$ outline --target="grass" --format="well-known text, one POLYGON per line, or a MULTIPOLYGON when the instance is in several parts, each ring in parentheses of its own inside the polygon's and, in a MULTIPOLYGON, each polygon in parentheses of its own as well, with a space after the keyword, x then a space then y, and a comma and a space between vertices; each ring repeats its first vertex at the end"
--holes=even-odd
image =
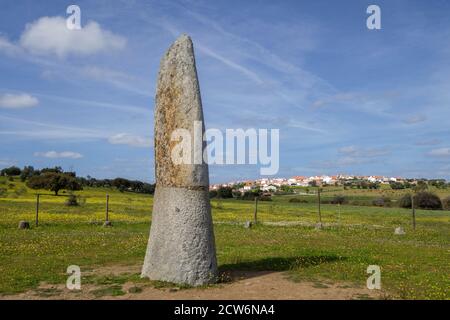
MULTIPOLYGON (((411 229, 410 211, 405 209, 345 205, 339 206, 326 204, 322 206, 322 217, 326 227, 316 231, 313 225, 317 222, 316 203, 289 203, 289 196, 276 196, 272 202, 259 202, 258 220, 264 222, 299 222, 304 225, 293 225, 275 226, 259 224, 249 230, 243 227, 242 222, 253 219, 253 202, 233 200, 213 200, 212 204, 218 261, 221 271, 240 270, 262 270, 287 271, 294 281, 312 281, 319 286, 330 281, 344 281, 360 287, 365 286, 367 277, 366 270, 368 265, 375 264, 381 267, 382 288, 393 298, 414 299, 450 299, 450 255, 450 212, 417 210, 417 231, 411 229), (403 226, 406 231, 405 236, 397 236, 392 233, 397 226, 403 226)), ((28 189, 16 179, 4 183, 8 189, 0 198, 0 294, 12 294, 35 288, 42 282, 51 283, 66 283, 66 267, 73 264, 80 266, 82 271, 92 270, 100 266, 142 264, 148 238, 153 200, 151 196, 125 193, 107 189, 87 189, 77 193, 86 199, 85 203, 76 207, 64 206, 65 197, 41 196, 39 227, 34 227, 35 191, 28 189), (110 195, 110 220, 114 223, 112 228, 103 228, 106 192, 110 195), (32 228, 28 230, 17 230, 19 220, 31 221, 32 228)), ((174 285, 163 283, 144 283, 135 273, 115 276, 103 275, 83 276, 82 283, 91 283, 101 287, 93 293, 96 297, 125 294, 121 286, 126 282, 134 283, 137 291, 147 284, 157 287, 170 287, 174 285)), ((54 293, 41 291, 42 297, 54 293)))
POLYGON ((90 293, 94 295, 97 299, 98 298, 105 296, 119 296, 127 294, 122 290, 122 286, 120 285, 110 285, 112 286, 108 286, 93 290, 90 293))

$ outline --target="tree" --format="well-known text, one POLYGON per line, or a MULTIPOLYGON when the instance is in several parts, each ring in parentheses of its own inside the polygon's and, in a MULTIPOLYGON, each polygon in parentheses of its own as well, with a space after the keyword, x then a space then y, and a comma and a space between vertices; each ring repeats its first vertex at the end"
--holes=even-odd
POLYGON ((59 191, 63 189, 73 191, 82 190, 82 186, 78 182, 76 178, 71 175, 63 173, 50 172, 46 172, 39 175, 31 177, 27 182, 27 186, 33 189, 44 189, 52 191, 57 195, 59 191))
POLYGON ((145 182, 142 190, 142 193, 149 194, 154 194, 155 188, 155 184, 146 183, 145 182))
POLYGON ((217 197, 217 193, 218 194, 216 190, 210 190, 209 193, 209 197, 212 198, 213 198, 217 197))
POLYGON ((428 185, 425 180, 420 180, 416 183, 418 184, 414 187, 414 191, 419 192, 423 191, 428 189, 428 185))
POLYGON ((220 198, 224 199, 227 198, 233 198, 232 188, 230 187, 220 187, 217 191, 217 197, 220 198))
POLYGON ((132 183, 128 180, 124 178, 117 178, 113 180, 112 185, 117 188, 120 192, 123 192, 129 188, 130 188, 131 184, 132 183))
POLYGON ((17 176, 21 174, 21 169, 15 166, 10 166, 12 167, 2 169, 0 173, 1 176, 17 176))
POLYGON ((242 183, 236 183, 233 187, 233 189, 240 189, 244 187, 245 185, 245 184, 241 182, 242 183))
POLYGON ((428 184, 435 187, 439 189, 443 189, 447 187, 445 179, 435 179, 433 180, 429 180, 428 184))
POLYGON ((39 172, 42 173, 47 173, 51 172, 56 173, 63 173, 63 171, 61 167, 60 166, 56 166, 53 168, 44 168, 39 172))
POLYGON ((397 182, 391 182, 390 183, 389 182, 391 189, 396 190, 398 190, 405 189, 405 185, 403 183, 397 182))
POLYGON ((22 170, 20 176, 21 181, 23 182, 30 178, 31 177, 36 174, 36 171, 35 171, 33 166, 25 166, 22 170))
POLYGON ((290 186, 286 185, 282 185, 280 188, 281 191, 287 193, 293 193, 293 189, 290 186))

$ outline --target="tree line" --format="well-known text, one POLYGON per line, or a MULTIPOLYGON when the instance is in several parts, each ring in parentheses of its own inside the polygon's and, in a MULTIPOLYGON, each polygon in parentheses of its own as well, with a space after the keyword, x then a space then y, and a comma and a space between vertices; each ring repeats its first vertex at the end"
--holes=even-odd
POLYGON ((76 172, 70 171, 65 171, 60 167, 37 169, 31 166, 26 166, 22 169, 13 165, 12 167, 5 168, 0 171, 0 176, 9 176, 7 177, 19 176, 21 181, 26 183, 29 188, 36 189, 42 189, 51 191, 58 195, 59 191, 63 190, 74 191, 82 190, 85 187, 94 187, 115 188, 122 192, 131 192, 149 194, 153 194, 156 186, 153 184, 135 180, 129 180, 124 178, 106 179, 97 179, 90 176, 84 177, 77 177, 76 172))

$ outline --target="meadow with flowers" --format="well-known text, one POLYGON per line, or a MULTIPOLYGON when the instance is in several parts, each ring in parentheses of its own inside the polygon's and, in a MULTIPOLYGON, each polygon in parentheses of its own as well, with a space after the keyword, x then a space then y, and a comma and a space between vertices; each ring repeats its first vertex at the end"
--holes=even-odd
MULTIPOLYGON (((274 196, 272 201, 261 201, 258 205, 258 223, 250 228, 244 228, 244 222, 254 220, 254 202, 231 199, 212 199, 211 203, 213 215, 218 260, 220 271, 245 270, 284 271, 292 281, 344 282, 356 286, 365 286, 368 275, 366 271, 368 265, 379 265, 381 269, 382 290, 386 299, 450 299, 450 212, 443 210, 437 211, 417 210, 417 228, 413 230, 411 222, 411 210, 394 207, 383 207, 323 204, 321 208, 323 228, 317 228, 317 204, 308 201, 297 203, 289 201, 289 196, 274 196), (394 229, 401 226, 407 234, 395 236, 394 229)), ((151 221, 153 196, 102 188, 88 188, 75 192, 78 202, 76 206, 66 206, 67 193, 55 196, 44 190, 30 190, 17 178, 0 177, 0 187, 3 191, 0 195, 0 297, 6 297, 38 287, 42 283, 65 283, 67 278, 66 269, 68 265, 79 265, 82 271, 92 270, 99 266, 126 265, 138 265, 143 262, 151 221), (106 198, 109 194, 109 217, 113 227, 104 227, 106 198), (36 195, 40 192, 39 225, 35 226, 36 195), (30 229, 18 229, 18 223, 23 220, 30 223, 30 229)), ((108 284, 120 284, 124 279, 111 277, 108 284)), ((129 276, 137 281, 138 273, 129 276)))

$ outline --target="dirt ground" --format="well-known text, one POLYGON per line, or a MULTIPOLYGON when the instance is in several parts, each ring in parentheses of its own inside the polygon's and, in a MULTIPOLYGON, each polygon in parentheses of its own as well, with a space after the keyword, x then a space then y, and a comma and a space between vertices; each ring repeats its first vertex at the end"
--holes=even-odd
MULTIPOLYGON (((285 272, 262 271, 255 272, 235 271, 227 274, 227 282, 207 287, 196 288, 160 287, 149 284, 126 282, 122 284, 108 285, 81 284, 81 290, 68 290, 64 284, 42 284, 36 289, 14 295, 0 296, 0 299, 65 299, 69 300, 78 299, 89 300, 93 299, 146 300, 229 300, 235 299, 288 300, 337 300, 360 299, 384 299, 385 295, 379 291, 359 287, 346 283, 337 283, 328 281, 300 282, 292 281, 285 272)), ((114 266, 101 268, 88 272, 97 276, 116 276, 139 272, 139 266, 114 266)))

